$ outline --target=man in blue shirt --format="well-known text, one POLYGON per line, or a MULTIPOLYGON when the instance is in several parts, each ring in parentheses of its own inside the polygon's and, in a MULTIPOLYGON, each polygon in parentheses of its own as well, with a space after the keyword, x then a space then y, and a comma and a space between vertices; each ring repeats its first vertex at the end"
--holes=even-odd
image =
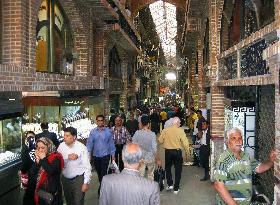
MULTIPOLYGON (((109 164, 110 158, 110 154, 114 162, 115 158, 115 147, 113 139, 113 135, 112 131, 108 128, 104 127, 105 123, 104 121, 105 117, 103 115, 99 115, 96 117, 97 127, 92 130, 91 131, 86 145, 90 156, 93 156, 94 165, 98 175, 99 182, 101 185, 101 183, 103 176, 107 174, 107 169, 109 164)), ((98 195, 100 192, 100 186, 99 184, 98 195)))

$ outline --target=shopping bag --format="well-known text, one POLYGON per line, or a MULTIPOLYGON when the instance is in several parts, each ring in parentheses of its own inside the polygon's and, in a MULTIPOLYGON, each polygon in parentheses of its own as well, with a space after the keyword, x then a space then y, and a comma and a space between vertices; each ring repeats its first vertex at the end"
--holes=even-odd
POLYGON ((159 184, 160 190, 161 192, 164 188, 165 171, 164 169, 161 169, 163 168, 159 166, 156 170, 155 168, 154 175, 154 181, 158 182, 159 184))
POLYGON ((112 162, 111 159, 107 169, 107 174, 109 174, 116 173, 116 174, 120 173, 118 166, 114 160, 112 162))

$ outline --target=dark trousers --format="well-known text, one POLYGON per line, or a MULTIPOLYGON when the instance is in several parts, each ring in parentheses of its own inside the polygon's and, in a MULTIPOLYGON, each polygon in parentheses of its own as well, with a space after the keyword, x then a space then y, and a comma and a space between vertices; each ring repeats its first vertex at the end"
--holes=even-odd
POLYGON ((205 178, 209 178, 209 161, 210 151, 210 147, 206 145, 201 145, 200 150, 200 161, 202 166, 205 170, 205 176, 204 176, 205 178))
POLYGON ((182 151, 179 149, 165 149, 165 165, 167 182, 168 186, 172 186, 173 184, 171 169, 172 165, 174 165, 175 169, 175 179, 174 190, 178 190, 181 178, 182 166, 183 159, 182 156, 182 151))
POLYGON ((35 181, 34 183, 32 183, 28 184, 27 189, 25 191, 23 198, 23 205, 35 205, 34 196, 36 185, 35 181))
POLYGON ((99 187, 98 192, 99 194, 101 182, 104 175, 105 176, 107 174, 107 170, 109 163, 110 159, 110 155, 107 155, 103 157, 95 157, 95 156, 93 157, 94 163, 95 168, 97 173, 99 182, 99 187))
POLYGON ((120 171, 122 171, 124 168, 124 166, 122 158, 122 152, 124 145, 125 144, 116 144, 115 147, 116 147, 115 156, 115 161, 118 166, 120 171))
POLYGON ((84 203, 84 199, 85 193, 81 191, 84 180, 84 175, 81 175, 69 180, 68 178, 62 177, 62 182, 64 193, 65 198, 66 200, 66 204, 69 205, 83 205, 84 203))

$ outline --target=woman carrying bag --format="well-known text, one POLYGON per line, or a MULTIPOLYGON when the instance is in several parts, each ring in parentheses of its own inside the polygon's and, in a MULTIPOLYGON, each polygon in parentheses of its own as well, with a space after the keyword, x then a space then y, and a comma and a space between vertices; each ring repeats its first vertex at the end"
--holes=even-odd
POLYGON ((36 141, 36 149, 35 153, 37 166, 40 166, 37 181, 34 198, 36 205, 62 205, 63 203, 62 195, 61 178, 61 173, 64 166, 64 162, 61 154, 57 152, 55 147, 51 140, 43 137, 36 141))

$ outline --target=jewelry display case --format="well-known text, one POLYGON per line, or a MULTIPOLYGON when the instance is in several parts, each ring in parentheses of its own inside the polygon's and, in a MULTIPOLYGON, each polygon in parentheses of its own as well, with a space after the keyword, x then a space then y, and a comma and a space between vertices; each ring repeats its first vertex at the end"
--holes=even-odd
MULTIPOLYGON (((21 165, 21 159, 22 135, 21 124, 22 126, 22 118, 23 106, 21 102, 21 92, 1 92, 0 97, 0 184, 2 185, 0 191, 0 196, 6 195, 12 190, 19 186, 19 182, 18 171, 21 165)), ((0 204, 3 204, 1 200, 0 204)))

